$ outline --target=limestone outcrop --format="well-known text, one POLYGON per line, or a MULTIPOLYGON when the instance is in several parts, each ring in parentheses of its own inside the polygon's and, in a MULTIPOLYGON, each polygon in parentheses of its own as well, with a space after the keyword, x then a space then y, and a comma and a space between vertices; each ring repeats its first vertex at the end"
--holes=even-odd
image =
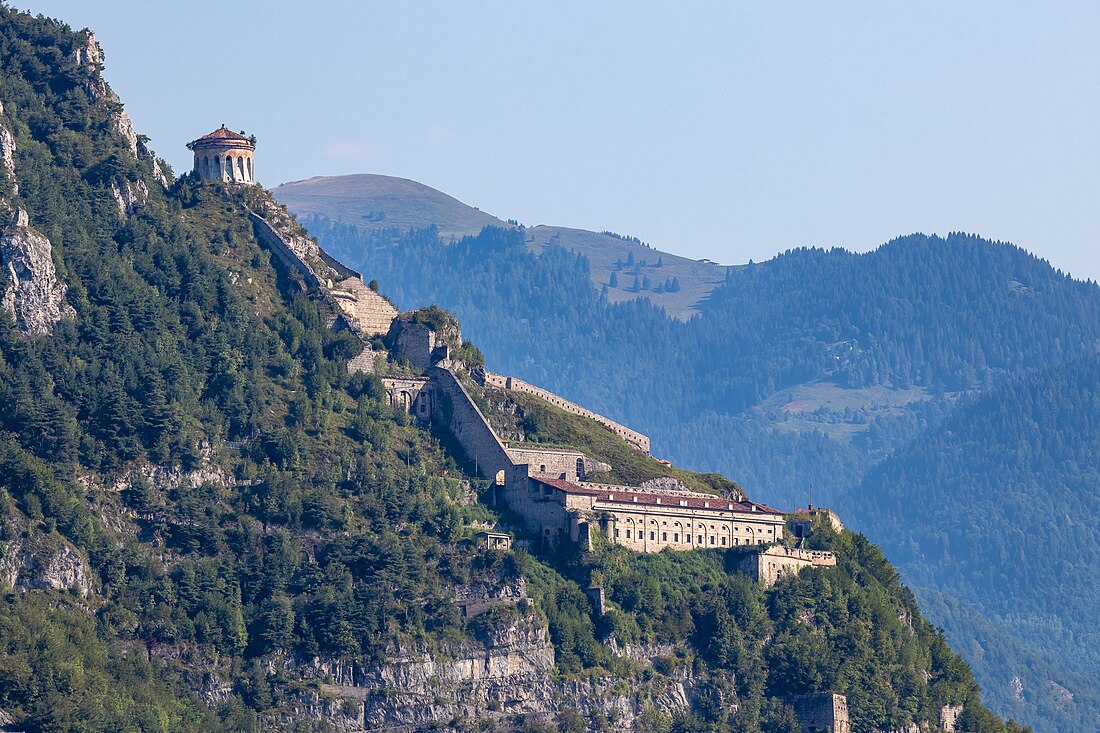
POLYGON ((140 180, 133 182, 113 180, 111 184, 111 192, 119 208, 120 216, 124 217, 132 213, 136 207, 146 204, 148 197, 148 188, 144 181, 140 180))
POLYGON ((139 158, 139 140, 130 117, 123 109, 121 100, 100 75, 103 65, 103 53, 93 33, 88 32, 83 46, 77 46, 73 52, 74 62, 88 74, 88 79, 85 83, 85 89, 94 103, 106 105, 109 109, 112 130, 125 140, 131 153, 135 159, 139 158))
MULTIPOLYGON (((432 653, 425 649, 394 649, 385 664, 361 666, 354 663, 315 661, 302 667, 288 662, 296 675, 321 682, 320 692, 295 703, 296 712, 303 717, 324 720, 342 730, 399 730, 444 729, 453 720, 554 720, 562 710, 573 710, 583 718, 616 720, 619 730, 633 730, 647 707, 670 715, 689 708, 707 684, 688 669, 673 670, 669 675, 643 675, 627 685, 621 676, 562 677, 554 673, 555 656, 544 619, 536 613, 519 611, 486 616, 479 642, 454 643, 432 653)), ((624 652, 642 669, 652 666, 652 658, 636 649, 624 652)))
POLYGON ((15 170, 15 156, 16 148, 13 134, 3 119, 4 113, 3 103, 0 103, 0 164, 3 168, 5 174, 12 185, 12 193, 18 196, 19 190, 15 170))
POLYGON ((52 257, 52 245, 46 237, 30 227, 26 211, 18 209, 12 223, 0 234, 0 263, 5 267, 9 281, 0 301, 0 306, 12 315, 17 327, 26 335, 37 336, 49 334, 55 325, 63 319, 75 316, 75 311, 65 300, 67 286, 58 278, 52 257))
POLYGON ((0 587, 6 587, 21 592, 43 589, 49 589, 62 591, 71 590, 86 598, 92 591, 92 574, 81 554, 68 543, 58 536, 31 532, 28 537, 15 537, 3 545, 3 552, 0 556, 0 587))

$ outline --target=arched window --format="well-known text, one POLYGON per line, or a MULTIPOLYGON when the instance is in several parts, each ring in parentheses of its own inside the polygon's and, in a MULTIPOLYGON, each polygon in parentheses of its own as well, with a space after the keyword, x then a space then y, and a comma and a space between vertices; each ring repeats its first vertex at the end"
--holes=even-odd
POLYGON ((253 159, 251 156, 247 158, 248 181, 253 183, 254 179, 253 164, 253 159))
POLYGON ((242 181, 242 182, 246 180, 245 175, 244 161, 243 157, 237 156, 237 165, 239 176, 238 180, 242 181))

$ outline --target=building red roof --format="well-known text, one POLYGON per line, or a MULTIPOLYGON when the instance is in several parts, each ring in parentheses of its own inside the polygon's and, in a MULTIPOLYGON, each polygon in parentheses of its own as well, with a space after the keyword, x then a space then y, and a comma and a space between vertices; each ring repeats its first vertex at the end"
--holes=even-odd
POLYGON ((223 141, 232 142, 241 142, 253 144, 251 139, 242 134, 231 131, 223 124, 220 128, 189 143, 186 147, 191 148, 196 145, 201 145, 205 143, 214 143, 223 141))
POLYGON ((676 508, 688 508, 758 514, 783 515, 780 511, 762 504, 749 501, 736 501, 717 496, 709 498, 694 494, 685 495, 642 490, 631 487, 596 488, 578 485, 564 480, 540 477, 530 477, 535 481, 570 494, 588 495, 594 496, 601 501, 631 505, 658 505, 676 508))

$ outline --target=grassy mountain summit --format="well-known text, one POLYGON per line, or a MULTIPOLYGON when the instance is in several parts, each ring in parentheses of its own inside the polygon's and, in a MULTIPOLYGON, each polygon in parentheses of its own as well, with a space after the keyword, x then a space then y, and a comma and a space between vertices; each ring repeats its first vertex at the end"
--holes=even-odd
MULTIPOLYGON (((612 545, 543 555, 486 549, 474 541, 479 530, 509 525, 505 510, 478 500, 486 484, 467 474, 439 438, 391 405, 380 377, 347 368, 369 345, 346 325, 333 298, 276 254, 252 215, 263 211, 290 237, 300 234, 262 189, 172 177, 144 146, 101 77, 102 55, 91 34, 0 6, 1 208, 11 215, 0 239, 0 726, 28 731, 585 730, 796 732, 794 703, 802 693, 845 693, 854 731, 935 729, 957 714, 956 731, 1020 732, 985 710, 970 671, 921 612, 881 553, 859 535, 819 527, 809 542, 839 555, 838 566, 762 587, 736 571, 746 549, 639 556, 612 545), (585 593, 605 588, 605 614, 594 608, 585 593)), ((378 356, 377 365, 415 378, 416 370, 378 356)), ((551 440, 559 434, 549 419, 541 427, 551 440)))
POLYGON ((371 174, 315 178, 283 184, 272 191, 274 196, 313 229, 344 227, 398 237, 411 230, 434 228, 443 241, 477 234, 486 226, 522 229, 527 249, 537 254, 557 245, 587 257, 592 285, 614 302, 647 298, 677 319, 686 319, 697 313, 702 301, 723 282, 725 268, 710 262, 697 261, 656 250, 634 238, 612 233, 544 225, 522 227, 513 221, 503 221, 422 184, 400 178, 371 174))

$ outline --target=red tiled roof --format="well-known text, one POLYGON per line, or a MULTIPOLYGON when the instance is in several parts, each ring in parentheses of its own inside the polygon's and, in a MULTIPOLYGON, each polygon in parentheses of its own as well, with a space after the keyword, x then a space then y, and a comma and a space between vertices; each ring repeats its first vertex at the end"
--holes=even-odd
POLYGON ((207 142, 227 141, 236 142, 243 142, 252 143, 248 137, 230 130, 223 124, 220 128, 189 143, 187 147, 207 142))
POLYGON ((782 515, 784 513, 765 505, 749 501, 735 501, 717 496, 706 498, 696 495, 685 495, 647 491, 624 487, 614 489, 585 487, 559 479, 539 477, 530 477, 535 481, 571 494, 595 496, 598 500, 631 505, 659 505, 663 506, 758 514, 782 515))

